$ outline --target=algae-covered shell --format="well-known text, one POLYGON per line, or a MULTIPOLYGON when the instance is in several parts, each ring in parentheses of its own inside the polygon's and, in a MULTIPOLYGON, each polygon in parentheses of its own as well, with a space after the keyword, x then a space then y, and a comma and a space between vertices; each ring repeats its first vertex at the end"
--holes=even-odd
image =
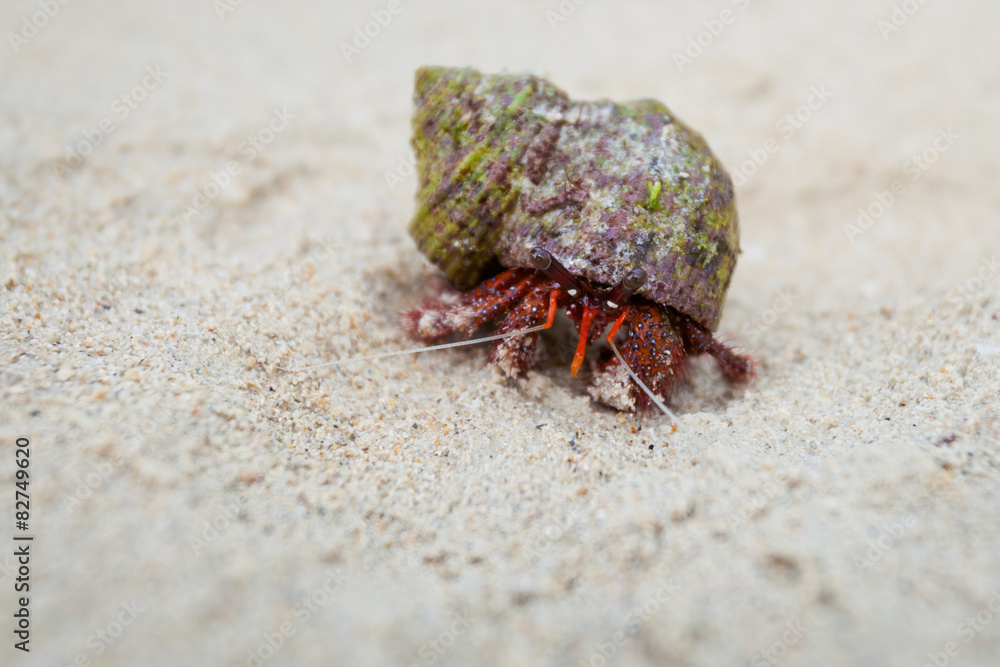
POLYGON ((485 75, 475 70, 427 67, 416 72, 413 138, 418 174, 417 211, 409 229, 421 250, 458 286, 473 286, 495 271, 497 262, 507 268, 531 266, 528 255, 536 245, 545 248, 573 273, 604 286, 616 285, 631 269, 644 269, 649 277, 639 294, 657 303, 673 306, 713 331, 717 325, 739 251, 739 230, 732 181, 701 136, 679 121, 664 105, 651 99, 625 103, 574 101, 546 80, 530 75, 485 75))

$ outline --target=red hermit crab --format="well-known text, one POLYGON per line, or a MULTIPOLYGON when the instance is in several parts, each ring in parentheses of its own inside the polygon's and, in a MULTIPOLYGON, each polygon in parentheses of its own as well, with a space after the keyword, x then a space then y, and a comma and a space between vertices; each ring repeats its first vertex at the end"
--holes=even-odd
POLYGON ((491 322, 499 323, 488 361, 511 377, 520 376, 540 360, 539 330, 550 327, 558 309, 564 308, 579 334, 571 369, 575 376, 584 362, 586 349, 607 330, 608 349, 591 363, 590 393, 596 400, 619 410, 644 410, 669 398, 685 374, 689 356, 706 353, 714 357, 727 378, 741 383, 753 375, 753 362, 713 338, 739 251, 739 231, 732 182, 701 136, 686 127, 663 105, 651 99, 628 103, 578 102, 541 78, 524 75, 484 75, 472 69, 421 68, 416 75, 414 137, 419 179, 416 214, 409 229, 421 249, 455 287, 429 297, 420 308, 403 313, 403 327, 413 337, 428 342, 468 336, 491 322))

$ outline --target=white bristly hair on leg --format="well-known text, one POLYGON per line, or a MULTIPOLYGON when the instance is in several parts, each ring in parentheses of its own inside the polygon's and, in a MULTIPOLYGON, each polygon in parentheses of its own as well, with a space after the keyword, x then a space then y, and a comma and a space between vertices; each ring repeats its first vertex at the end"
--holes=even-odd
POLYGON ((680 427, 680 422, 676 415, 643 383, 626 362, 613 341, 609 339, 610 346, 619 361, 633 379, 659 408, 662 411, 673 420, 674 424, 680 427))
POLYGON ((373 360, 396 356, 400 356, 476 344, 524 335, 546 329, 546 325, 539 325, 508 333, 462 341, 406 350, 379 353, 331 361, 319 364, 295 368, 276 367, 278 370, 289 372, 298 372, 313 369, 338 365, 352 362, 373 360))

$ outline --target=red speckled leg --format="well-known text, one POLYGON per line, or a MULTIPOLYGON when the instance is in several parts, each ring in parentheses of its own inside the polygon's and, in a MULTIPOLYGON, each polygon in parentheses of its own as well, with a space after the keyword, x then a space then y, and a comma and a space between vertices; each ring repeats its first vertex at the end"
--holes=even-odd
POLYGON ((670 316, 684 341, 685 348, 690 355, 701 354, 708 354, 715 358, 722 372, 732 381, 742 383, 751 379, 755 375, 754 362, 749 356, 739 355, 730 347, 720 342, 713 337, 712 333, 686 315, 673 311, 670 316))
MULTIPOLYGON (((542 325, 547 328, 552 326, 559 301, 565 295, 556 283, 545 281, 514 306, 498 329, 497 334, 503 334, 542 325)), ((497 366, 509 377, 517 377, 522 375, 539 361, 541 349, 538 343, 538 331, 526 335, 513 337, 496 341, 493 345, 487 363, 497 366)))
MULTIPOLYGON (((688 355, 681 335, 675 328, 665 310, 660 306, 652 304, 641 304, 636 306, 628 306, 625 315, 615 323, 627 332, 626 340, 618 346, 620 353, 634 373, 662 400, 667 401, 687 372, 686 363, 688 355)), ((636 410, 647 413, 653 404, 647 395, 629 376, 615 356, 599 365, 593 378, 590 393, 598 401, 620 410, 636 410)))
POLYGON ((403 330, 414 339, 430 342, 437 341, 454 334, 469 336, 477 329, 506 312, 515 303, 526 297, 540 283, 549 282, 532 269, 514 269, 503 272, 466 292, 460 292, 450 289, 426 300, 420 308, 403 312, 401 316, 403 330))

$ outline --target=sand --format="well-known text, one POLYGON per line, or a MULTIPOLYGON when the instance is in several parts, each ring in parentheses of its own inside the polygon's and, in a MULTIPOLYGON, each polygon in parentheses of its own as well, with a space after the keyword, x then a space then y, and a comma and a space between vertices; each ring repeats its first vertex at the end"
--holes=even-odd
POLYGON ((1 559, 4 665, 914 665, 995 665, 1000 654, 1000 321, 996 171, 1000 90, 997 4, 985 0, 833 3, 752 2, 265 2, 68 3, 48 19, 34 1, 6 2, 0 56, 0 474, 5 542, 1 559), (514 384, 483 368, 485 348, 468 348, 290 374, 276 368, 408 347, 396 320, 437 278, 406 233, 416 183, 407 165, 412 71, 423 63, 541 72, 578 99, 656 97, 703 134, 737 179, 743 247, 719 333, 759 358, 759 377, 747 388, 730 388, 711 364, 699 362, 673 405, 681 420, 676 433, 666 417, 639 419, 595 405, 564 363, 549 365, 514 384), (30 438, 31 553, 30 654, 14 649, 14 442, 30 438), (344 50, 378 17, 377 37, 344 50))

